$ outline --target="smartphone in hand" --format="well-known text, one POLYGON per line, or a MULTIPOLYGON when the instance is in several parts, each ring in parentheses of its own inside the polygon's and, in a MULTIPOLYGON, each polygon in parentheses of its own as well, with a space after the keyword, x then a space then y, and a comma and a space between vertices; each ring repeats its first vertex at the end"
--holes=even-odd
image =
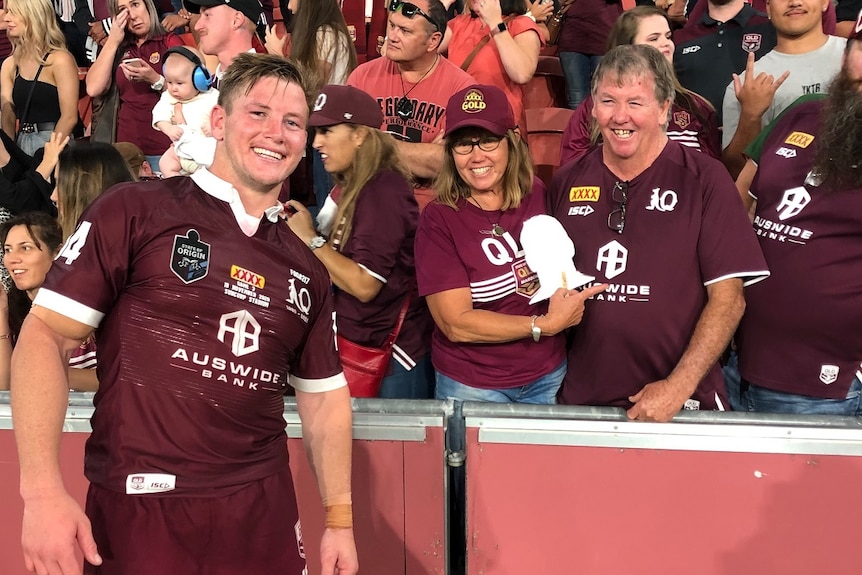
POLYGON ((125 59, 121 62, 128 66, 136 68, 142 67, 144 64, 143 60, 139 58, 131 58, 129 59, 125 59))

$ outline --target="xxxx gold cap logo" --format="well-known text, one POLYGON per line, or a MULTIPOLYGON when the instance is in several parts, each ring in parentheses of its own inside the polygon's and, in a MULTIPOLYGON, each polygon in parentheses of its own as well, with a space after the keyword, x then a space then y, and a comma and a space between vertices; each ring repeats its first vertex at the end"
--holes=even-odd
POLYGON ((487 106, 484 100, 483 94, 478 90, 473 89, 467 92, 462 106, 462 110, 467 113, 477 113, 483 111, 487 106))

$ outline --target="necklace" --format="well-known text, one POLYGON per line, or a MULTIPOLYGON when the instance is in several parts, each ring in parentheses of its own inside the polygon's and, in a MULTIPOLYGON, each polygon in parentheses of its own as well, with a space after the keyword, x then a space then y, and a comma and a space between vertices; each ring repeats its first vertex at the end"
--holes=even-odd
POLYGON ((396 112, 399 117, 403 119, 408 119, 412 117, 414 112, 414 107, 412 101, 408 97, 409 95, 430 72, 435 66, 439 58, 439 54, 437 54, 431 66, 426 70, 415 84, 407 91, 405 87, 403 77, 403 73, 400 73, 400 80, 401 80, 403 96, 398 101, 396 105, 396 112))
MULTIPOLYGON (((474 196, 469 196, 468 201, 472 200, 472 201, 480 210, 491 227, 491 230, 480 230, 480 234, 490 235, 494 237, 501 237, 506 233, 503 227, 499 223, 499 218, 497 222, 492 222, 488 215, 488 213, 474 196)), ((502 217, 502 209, 500 212, 500 217, 502 217)))

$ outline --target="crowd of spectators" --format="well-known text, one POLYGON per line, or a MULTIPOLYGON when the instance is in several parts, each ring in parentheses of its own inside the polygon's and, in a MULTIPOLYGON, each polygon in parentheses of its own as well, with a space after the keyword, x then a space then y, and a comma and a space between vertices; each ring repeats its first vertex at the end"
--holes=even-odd
MULTIPOLYGON (((21 322, 12 321, 12 302, 31 302, 58 247, 46 218, 60 217, 63 240, 74 243, 74 224, 87 205, 116 181, 206 175, 216 147, 209 116, 219 103, 219 82, 238 54, 267 52, 297 62, 315 87, 311 105, 303 184, 283 184, 287 224, 325 266, 332 281, 339 342, 379 349, 392 353, 382 377, 381 397, 623 406, 633 419, 666 421, 682 409, 809 410, 862 415, 862 343, 853 327, 862 321, 862 284, 845 278, 862 277, 862 235, 841 218, 859 217, 858 127, 862 122, 860 22, 856 4, 826 0, 702 0, 683 3, 572 0, 388 0, 379 52, 356 50, 356 26, 338 0, 292 0, 276 7, 253 0, 5 0, 0 41, 10 41, 0 73, 0 220, 14 216, 0 232, 12 276, 0 351, 11 353, 21 322), (546 182, 535 176, 525 98, 541 58, 558 58, 567 87, 560 99, 573 111, 562 137, 558 172, 546 182), (596 281, 569 286, 564 271, 560 289, 544 301, 532 300, 540 285, 521 238, 525 221, 545 213, 556 217, 575 246, 574 264, 596 281), (81 182, 89 149, 103 161, 123 159, 121 172, 81 182), (795 320, 789 291, 805 291, 807 321, 844 330, 829 334, 795 320), (92 97, 92 120, 84 137, 78 101, 92 97), (33 268, 20 263, 24 250, 42 255, 33 268), (551 37, 548 24, 555 14, 563 18, 559 35, 551 37), (839 119, 849 135, 845 147, 835 143, 839 119), (785 352, 763 351, 771 337, 785 352), (832 290, 810 277, 827 278, 832 290)), ((9 358, 0 358, 0 389, 8 379, 9 358)), ((95 389, 94 381, 73 388, 95 389)))

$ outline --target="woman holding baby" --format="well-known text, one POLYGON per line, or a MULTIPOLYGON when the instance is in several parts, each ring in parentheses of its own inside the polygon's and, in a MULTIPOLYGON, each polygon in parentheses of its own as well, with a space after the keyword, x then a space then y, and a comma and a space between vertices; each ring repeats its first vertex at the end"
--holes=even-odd
POLYGON ((152 0, 108 0, 110 14, 113 18, 110 32, 86 78, 87 94, 100 100, 94 103, 92 134, 93 140, 111 143, 124 141, 134 143, 143 151, 154 171, 158 169, 159 156, 172 144, 166 135, 152 128, 152 111, 159 99, 165 83, 162 73, 162 55, 171 47, 183 45, 179 36, 168 34, 162 27, 152 0))

